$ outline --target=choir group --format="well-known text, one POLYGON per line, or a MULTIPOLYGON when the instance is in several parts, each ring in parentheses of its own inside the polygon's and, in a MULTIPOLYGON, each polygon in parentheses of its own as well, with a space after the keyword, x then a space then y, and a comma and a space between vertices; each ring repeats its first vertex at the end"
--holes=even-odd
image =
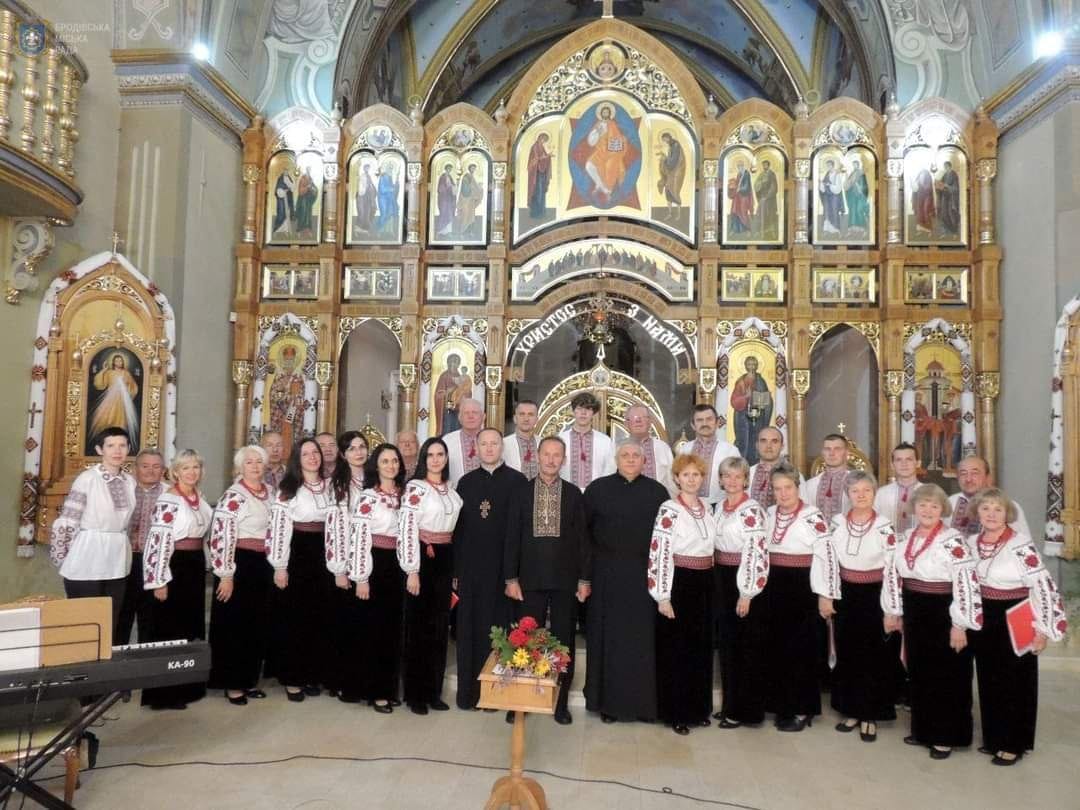
MULTIPOLYGON (((175 455, 164 485, 161 454, 151 449, 138 453, 132 477, 123 471, 129 443, 122 429, 110 428, 99 437, 101 463, 78 476, 52 530, 52 552, 69 596, 111 595, 117 644, 127 642, 137 619, 141 641, 205 638, 206 561, 215 578, 209 632, 213 664, 208 684, 145 690, 142 703, 154 709, 182 709, 214 687, 237 706, 267 695, 258 688, 262 676, 276 677, 291 702, 328 693, 387 714, 403 700, 417 714, 449 709, 442 697, 452 602, 456 601, 457 706, 475 710, 490 628, 531 614, 572 649, 579 619, 587 635, 585 706, 606 721, 660 719, 681 735, 716 718, 721 729, 760 725, 768 712, 781 732, 801 732, 822 710, 822 682, 828 681, 832 706, 842 717, 835 730, 875 741, 879 722, 895 720, 897 704, 911 705, 911 733, 903 740, 942 760, 973 741, 973 678, 978 682, 983 752, 997 765, 1012 765, 1034 747, 1038 653, 1067 629, 1063 604, 1017 505, 991 483, 985 460, 966 457, 957 468, 961 492, 950 498, 935 484, 919 484, 916 448, 902 443, 892 452, 893 483, 880 487, 868 472, 849 470, 846 438, 832 434, 823 441, 824 471, 805 482, 783 456, 783 433, 772 427, 760 430, 753 467, 719 436, 714 407, 698 404, 691 420, 697 437, 675 453, 651 435, 649 413, 638 407, 625 414, 629 437, 618 445, 591 427, 599 403, 587 392, 573 399, 573 422, 558 436, 536 437, 537 406, 518 402, 512 435, 484 427, 482 404, 468 399, 459 404, 460 429, 422 444, 408 431, 370 451, 361 432, 300 439, 284 463, 281 436, 271 433, 234 454, 235 480, 213 508, 199 490, 204 460, 191 449, 175 455), (723 703, 713 714, 713 650, 718 650, 723 703), (1034 636, 1017 651, 1017 628, 1034 636)), ((570 724, 567 695, 573 669, 563 678, 554 719, 570 724)))

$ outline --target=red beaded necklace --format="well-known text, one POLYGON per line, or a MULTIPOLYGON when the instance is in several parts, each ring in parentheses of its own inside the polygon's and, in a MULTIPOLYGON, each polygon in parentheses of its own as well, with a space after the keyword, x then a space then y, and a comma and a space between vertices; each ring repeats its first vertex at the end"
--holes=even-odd
POLYGON ((794 511, 787 513, 782 512, 778 505, 776 515, 776 520, 772 535, 771 540, 774 545, 781 545, 790 528, 794 523, 804 504, 800 498, 794 511))
POLYGON ((269 494, 265 485, 264 485, 258 490, 252 489, 242 478, 240 483, 251 495, 260 500, 266 500, 269 494))
POLYGON ((196 489, 191 497, 182 492, 178 486, 174 489, 188 505, 192 510, 198 510, 200 499, 200 495, 196 489))
POLYGON ((318 485, 314 486, 305 479, 303 481, 303 486, 307 489, 314 495, 318 495, 324 493, 326 489, 327 483, 327 479, 320 479, 318 485))
POLYGON ((705 504, 700 502, 697 507, 693 507, 685 501, 682 493, 680 493, 676 499, 687 511, 695 520, 700 520, 704 518, 706 510, 705 504))
POLYGON ((852 515, 854 510, 849 510, 845 517, 846 525, 849 537, 855 539, 861 540, 871 529, 877 517, 877 513, 872 509, 869 520, 864 523, 857 523, 852 520, 852 515))
POLYGON ((908 539, 904 554, 905 560, 909 570, 914 570, 915 564, 917 560, 932 544, 943 527, 943 522, 939 520, 925 539, 923 543, 917 550, 913 550, 913 546, 918 530, 912 531, 908 539))
POLYGON ((997 541, 989 541, 985 540, 985 530, 978 535, 977 542, 978 553, 981 560, 987 560, 996 556, 1005 545, 1009 539, 1013 537, 1015 532, 1007 525, 997 541))
POLYGON ((722 502, 722 509, 725 516, 728 516, 732 514, 745 502, 750 499, 747 493, 743 492, 738 501, 729 507, 727 498, 722 502))

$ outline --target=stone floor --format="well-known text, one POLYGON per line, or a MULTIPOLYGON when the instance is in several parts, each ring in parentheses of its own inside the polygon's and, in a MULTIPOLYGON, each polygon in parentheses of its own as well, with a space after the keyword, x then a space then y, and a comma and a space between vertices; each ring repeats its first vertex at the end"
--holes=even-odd
MULTIPOLYGON (((803 734, 782 734, 769 727, 724 732, 713 726, 680 738, 662 726, 641 724, 606 725, 580 705, 580 693, 574 694, 574 725, 560 728, 550 718, 535 716, 528 721, 526 765, 544 786, 552 810, 587 808, 667 810, 714 806, 771 810, 799 808, 1061 808, 1078 807, 1076 762, 1080 762, 1080 659, 1063 654, 1042 662, 1038 750, 1013 768, 996 768, 974 750, 957 752, 946 762, 931 761, 924 750, 902 745, 909 717, 882 726, 873 745, 832 730, 837 718, 830 711, 803 734)), ((509 728, 500 714, 452 711, 419 717, 401 709, 388 716, 321 696, 301 704, 286 703, 281 688, 268 686, 269 699, 234 708, 218 693, 182 712, 155 713, 138 708, 137 700, 114 709, 97 733, 103 742, 97 770, 85 774, 75 800, 78 808, 257 808, 449 810, 483 807, 491 785, 508 763, 509 728)), ((453 675, 443 696, 453 703, 453 675)), ((46 783, 59 790, 60 779, 46 783)))

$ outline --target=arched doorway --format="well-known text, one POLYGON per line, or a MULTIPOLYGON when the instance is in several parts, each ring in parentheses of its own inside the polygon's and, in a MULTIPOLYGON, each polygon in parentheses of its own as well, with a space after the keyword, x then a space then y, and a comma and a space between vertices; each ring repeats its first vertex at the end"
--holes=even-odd
POLYGON ((342 346, 339 367, 337 414, 338 431, 360 430, 369 424, 385 437, 393 437, 397 430, 398 362, 400 347, 393 333, 381 321, 369 319, 356 326, 347 336, 342 346))

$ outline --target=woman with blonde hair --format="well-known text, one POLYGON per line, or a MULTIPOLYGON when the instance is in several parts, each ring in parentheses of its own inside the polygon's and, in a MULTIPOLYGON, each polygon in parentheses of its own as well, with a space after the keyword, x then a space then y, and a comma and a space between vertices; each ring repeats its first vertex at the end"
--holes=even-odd
POLYGON ((982 529, 974 541, 977 558, 976 567, 983 605, 983 627, 972 642, 978 683, 983 744, 979 751, 992 756, 994 765, 1011 766, 1034 747, 1037 707, 1038 673, 1037 655, 1045 649, 1048 640, 1061 641, 1067 628, 1067 620, 1061 595, 1030 537, 1016 531, 1009 526, 1016 521, 1016 510, 1012 500, 1001 489, 989 488, 977 493, 971 505, 970 519, 976 520, 982 529), (1027 600, 1030 605, 1034 638, 1029 649, 1017 656, 1010 638, 1007 615, 1027 600))
POLYGON ((687 735, 691 726, 708 726, 712 705, 712 599, 714 586, 712 572, 716 525, 699 493, 707 468, 704 461, 696 455, 682 453, 672 463, 671 474, 680 493, 660 506, 654 525, 647 574, 649 593, 658 604, 656 655, 659 715, 680 735, 687 735))
POLYGON ((943 524, 950 511, 946 493, 935 484, 924 484, 913 490, 912 503, 916 524, 900 541, 895 563, 903 584, 901 604, 906 661, 910 680, 911 732, 904 743, 929 747, 931 759, 948 759, 954 747, 970 746, 972 736, 972 656, 967 631, 978 631, 983 623, 982 605, 976 575, 974 558, 961 533, 943 524))
POLYGON ((269 522, 273 491, 263 480, 268 458, 266 450, 257 445, 249 445, 236 451, 233 462, 235 481, 223 494, 214 512, 209 545, 211 566, 215 583, 211 612, 209 637, 212 653, 212 665, 209 681, 210 687, 223 689, 232 705, 246 705, 249 699, 266 698, 265 692, 257 688, 267 640, 266 623, 271 570, 266 560, 265 543, 269 522))
MULTIPOLYGON (((204 460, 195 450, 187 449, 177 454, 169 468, 172 487, 160 496, 154 508, 151 528, 147 536, 143 558, 144 588, 153 591, 153 641, 205 639, 205 568, 204 539, 211 522, 212 510, 198 489, 204 469, 204 460)), ((200 683, 143 690, 142 703, 154 709, 182 709, 205 695, 205 684, 200 683)))

